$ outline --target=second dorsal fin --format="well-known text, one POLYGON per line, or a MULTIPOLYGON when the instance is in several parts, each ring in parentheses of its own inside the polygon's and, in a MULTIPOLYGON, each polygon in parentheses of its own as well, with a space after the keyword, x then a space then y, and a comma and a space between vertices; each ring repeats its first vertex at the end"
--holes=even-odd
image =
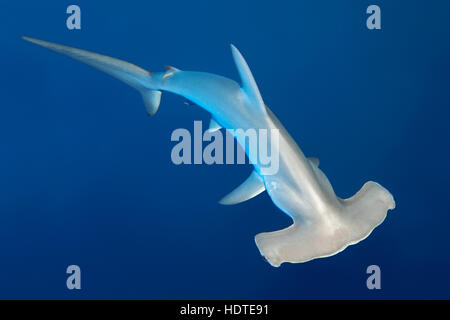
POLYGON ((166 70, 162 78, 163 81, 172 76, 176 73, 180 71, 180 70, 174 67, 165 65, 165 68, 166 70))

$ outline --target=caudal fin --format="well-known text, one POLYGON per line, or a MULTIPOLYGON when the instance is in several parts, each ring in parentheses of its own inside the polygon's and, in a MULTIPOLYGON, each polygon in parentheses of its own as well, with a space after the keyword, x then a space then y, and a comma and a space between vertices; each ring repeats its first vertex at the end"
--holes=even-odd
POLYGON ((126 83, 139 91, 142 95, 149 115, 153 116, 157 111, 159 107, 161 95, 161 92, 148 87, 151 79, 152 73, 141 68, 135 65, 125 61, 96 53, 50 42, 24 36, 23 39, 29 42, 36 44, 45 48, 64 55, 84 63, 104 72, 126 83))
POLYGON ((317 221, 306 223, 294 220, 294 224, 282 230, 259 234, 254 238, 260 252, 272 266, 278 267, 284 262, 299 263, 318 258, 331 256, 340 252, 350 245, 355 244, 364 239, 386 218, 387 211, 395 208, 395 203, 391 194, 379 184, 369 181, 353 197, 340 201, 341 207, 334 212, 330 212, 330 219, 326 221, 317 221))

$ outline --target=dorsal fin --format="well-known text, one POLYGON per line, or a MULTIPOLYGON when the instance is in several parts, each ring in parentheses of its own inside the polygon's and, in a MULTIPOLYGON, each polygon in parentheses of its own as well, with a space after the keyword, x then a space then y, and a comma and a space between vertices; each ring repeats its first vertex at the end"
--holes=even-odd
POLYGON ((221 199, 218 203, 225 205, 231 205, 246 201, 256 196, 265 191, 265 187, 263 179, 260 177, 256 171, 253 171, 249 177, 239 186, 230 193, 221 199))
POLYGON ((256 83, 250 69, 243 56, 235 46, 231 44, 232 54, 242 82, 242 89, 247 95, 251 102, 260 110, 264 112, 266 111, 265 105, 262 98, 256 83))

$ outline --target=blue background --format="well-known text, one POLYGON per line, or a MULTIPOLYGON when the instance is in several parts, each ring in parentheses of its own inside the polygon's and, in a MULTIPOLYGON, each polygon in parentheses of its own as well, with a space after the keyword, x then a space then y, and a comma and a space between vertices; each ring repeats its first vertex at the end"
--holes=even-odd
POLYGON ((0 57, 0 298, 45 298, 232 299, 393 298, 449 298, 449 169, 449 110, 450 34, 448 1, 230 1, 77 1, 82 10, 82 30, 70 32, 65 26, 69 1, 2 1, 0 15, 2 47, 0 57), (163 93, 160 111, 153 119, 147 116, 139 94, 120 82, 89 67, 21 40, 23 34, 114 56, 134 63, 152 71, 161 71, 166 63, 185 70, 207 71, 238 79, 228 44, 234 43, 247 59, 266 102, 308 156, 316 156, 339 196, 350 197, 369 179, 380 183, 393 193, 398 206, 366 240, 333 257, 300 264, 284 264, 279 268, 270 267, 260 256, 252 238, 259 232, 276 230, 290 225, 290 219, 272 204, 267 193, 237 206, 220 206, 217 201, 245 179, 251 170, 251 166, 174 165, 170 159, 172 131, 177 128, 193 129, 193 120, 208 121, 208 114, 197 107, 187 107, 180 97, 163 93), (382 30, 370 31, 365 27, 366 7, 378 3, 382 12, 382 30), (373 263, 382 267, 382 291, 366 289, 366 268, 373 263), (66 266, 76 264, 82 268, 82 290, 66 290, 66 266))

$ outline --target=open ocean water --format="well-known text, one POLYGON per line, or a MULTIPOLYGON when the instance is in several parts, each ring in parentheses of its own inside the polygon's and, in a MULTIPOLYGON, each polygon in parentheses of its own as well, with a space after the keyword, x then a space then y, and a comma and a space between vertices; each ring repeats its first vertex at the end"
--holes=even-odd
POLYGON ((310 0, 292 1, 91 1, 3 1, 0 7, 0 243, 0 299, 342 299, 449 298, 450 240, 450 167, 450 34, 450 1, 314 1, 310 0), (171 134, 177 127, 192 130, 194 120, 210 121, 207 112, 195 106, 186 106, 181 98, 164 92, 157 116, 149 118, 137 91, 94 69, 21 40, 23 34, 124 59, 156 73, 167 64, 185 70, 206 71, 239 80, 229 47, 232 42, 248 61, 264 99, 307 155, 318 158, 338 197, 350 197, 368 180, 377 181, 393 194, 397 206, 367 239, 332 257, 273 268, 261 258, 253 238, 259 232, 279 230, 289 225, 291 220, 274 205, 266 193, 237 206, 220 206, 217 201, 242 182, 252 170, 250 165, 174 165, 171 160, 171 134), (81 266, 81 290, 66 289, 66 267, 73 264, 81 266), (366 29, 366 8, 373 3, 381 8, 381 30, 366 29), (73 3, 81 7, 81 30, 68 30, 66 8, 73 3), (367 267, 374 264, 381 268, 381 290, 366 289, 367 267))

